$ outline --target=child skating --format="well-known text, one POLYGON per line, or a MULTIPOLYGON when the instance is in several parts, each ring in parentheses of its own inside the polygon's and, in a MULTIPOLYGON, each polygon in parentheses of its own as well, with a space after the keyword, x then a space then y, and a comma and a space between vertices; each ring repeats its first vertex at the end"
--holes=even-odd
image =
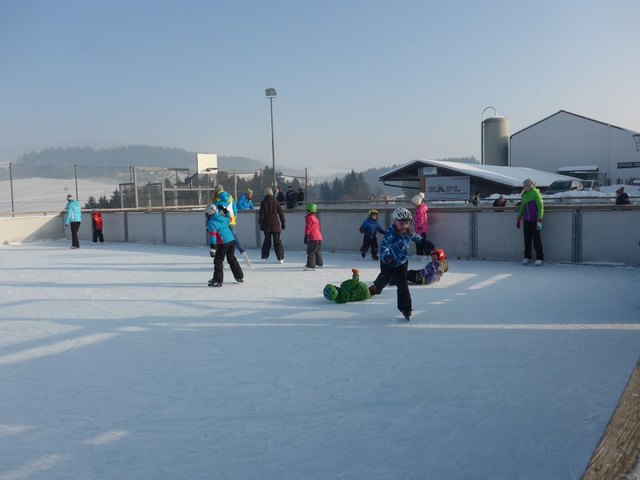
POLYGON ((305 267, 305 270, 314 270, 318 267, 323 267, 323 260, 321 247, 322 239, 322 235, 319 221, 317 217, 317 205, 314 203, 308 203, 306 206, 305 225, 304 236, 304 242, 307 247, 307 259, 305 267))
POLYGON ((381 243, 380 252, 380 273, 369 290, 372 296, 381 293, 394 276, 397 289, 397 307, 407 321, 411 318, 412 311, 412 303, 407 281, 408 261, 408 246, 410 241, 422 242, 423 238, 411 232, 408 226, 413 216, 407 209, 400 207, 394 210, 392 215, 394 222, 387 230, 381 243))
POLYGON ((378 253, 379 249, 378 246, 377 233, 385 234, 385 230, 381 226, 378 221, 378 211, 374 209, 368 211, 368 216, 360 226, 359 230, 363 235, 363 242, 360 250, 362 258, 365 258, 368 250, 371 249, 372 260, 379 260, 378 253))
POLYGON ((366 284, 365 284, 359 280, 359 270, 355 269, 352 269, 352 278, 344 281, 337 287, 332 284, 327 284, 323 290, 323 294, 326 299, 338 303, 343 303, 367 300, 371 297, 370 291, 366 284))
POLYGON ((220 212, 216 205, 210 204, 205 209, 205 215, 207 219, 207 229, 210 248, 210 256, 214 258, 214 269, 213 278, 207 283, 211 287, 221 287, 223 283, 224 275, 223 263, 226 258, 236 282, 242 283, 244 275, 235 255, 235 238, 229 226, 229 218, 220 212))

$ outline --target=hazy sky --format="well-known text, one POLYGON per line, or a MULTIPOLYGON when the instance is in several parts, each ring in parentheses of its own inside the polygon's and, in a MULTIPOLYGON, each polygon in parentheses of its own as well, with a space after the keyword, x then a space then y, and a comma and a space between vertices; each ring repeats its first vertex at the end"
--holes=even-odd
POLYGON ((85 146, 156 145, 253 158, 271 164, 269 105, 264 88, 275 87, 279 95, 274 101, 276 160, 278 166, 369 168, 407 162, 414 159, 480 155, 480 130, 483 108, 493 106, 510 121, 510 134, 562 109, 640 132, 640 64, 636 56, 640 42, 640 0, 446 0, 357 0, 181 1, 133 0, 0 0, 0 161, 12 161, 22 152, 50 147, 85 146))

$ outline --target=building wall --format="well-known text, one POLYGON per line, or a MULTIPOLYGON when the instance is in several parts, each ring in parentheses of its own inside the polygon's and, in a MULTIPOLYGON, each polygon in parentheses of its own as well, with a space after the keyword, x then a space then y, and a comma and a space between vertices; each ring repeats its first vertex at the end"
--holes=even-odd
POLYGON ((617 169, 618 162, 640 162, 640 151, 636 150, 635 142, 632 135, 627 131, 565 112, 561 112, 511 136, 510 161, 512 167, 526 167, 555 172, 561 167, 583 165, 597 165, 601 172, 606 172, 606 178, 616 183, 617 177, 627 182, 632 178, 640 178, 640 168, 630 169, 617 169))

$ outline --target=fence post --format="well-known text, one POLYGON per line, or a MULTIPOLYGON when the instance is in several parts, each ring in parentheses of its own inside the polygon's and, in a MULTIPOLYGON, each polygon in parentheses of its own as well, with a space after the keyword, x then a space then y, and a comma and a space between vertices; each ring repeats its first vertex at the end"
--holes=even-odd
POLYGON ((15 217, 14 196, 13 186, 12 171, 12 164, 10 161, 9 166, 10 187, 11 203, 11 207, 12 217, 15 217))
POLYGON ((75 189, 75 197, 78 202, 79 200, 78 191, 78 187, 77 168, 77 164, 74 164, 74 171, 75 189))

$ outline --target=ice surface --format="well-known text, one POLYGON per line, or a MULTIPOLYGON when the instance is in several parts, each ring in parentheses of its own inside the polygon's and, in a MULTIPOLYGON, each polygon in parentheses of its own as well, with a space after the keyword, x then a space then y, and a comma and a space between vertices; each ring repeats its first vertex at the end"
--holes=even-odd
MULTIPOLYGON (((362 281, 370 284, 378 273, 377 263, 356 253, 325 253, 325 268, 318 272, 303 272, 304 252, 286 252, 286 264, 254 262, 253 270, 245 270, 245 282, 237 285, 227 269, 223 288, 207 288, 212 268, 207 248, 84 242, 79 250, 70 250, 68 241, 0 246, 0 479, 385 479, 578 479, 588 463, 637 359, 640 345, 639 300, 640 268, 546 263, 543 267, 450 259, 450 270, 439 284, 412 288, 414 315, 408 324, 397 311, 394 286, 369 301, 340 305, 324 300, 322 286, 349 278, 352 266, 360 269, 362 281)), ((411 267, 424 265, 413 256, 411 267)), ((254 260, 259 252, 248 250, 254 260)))

